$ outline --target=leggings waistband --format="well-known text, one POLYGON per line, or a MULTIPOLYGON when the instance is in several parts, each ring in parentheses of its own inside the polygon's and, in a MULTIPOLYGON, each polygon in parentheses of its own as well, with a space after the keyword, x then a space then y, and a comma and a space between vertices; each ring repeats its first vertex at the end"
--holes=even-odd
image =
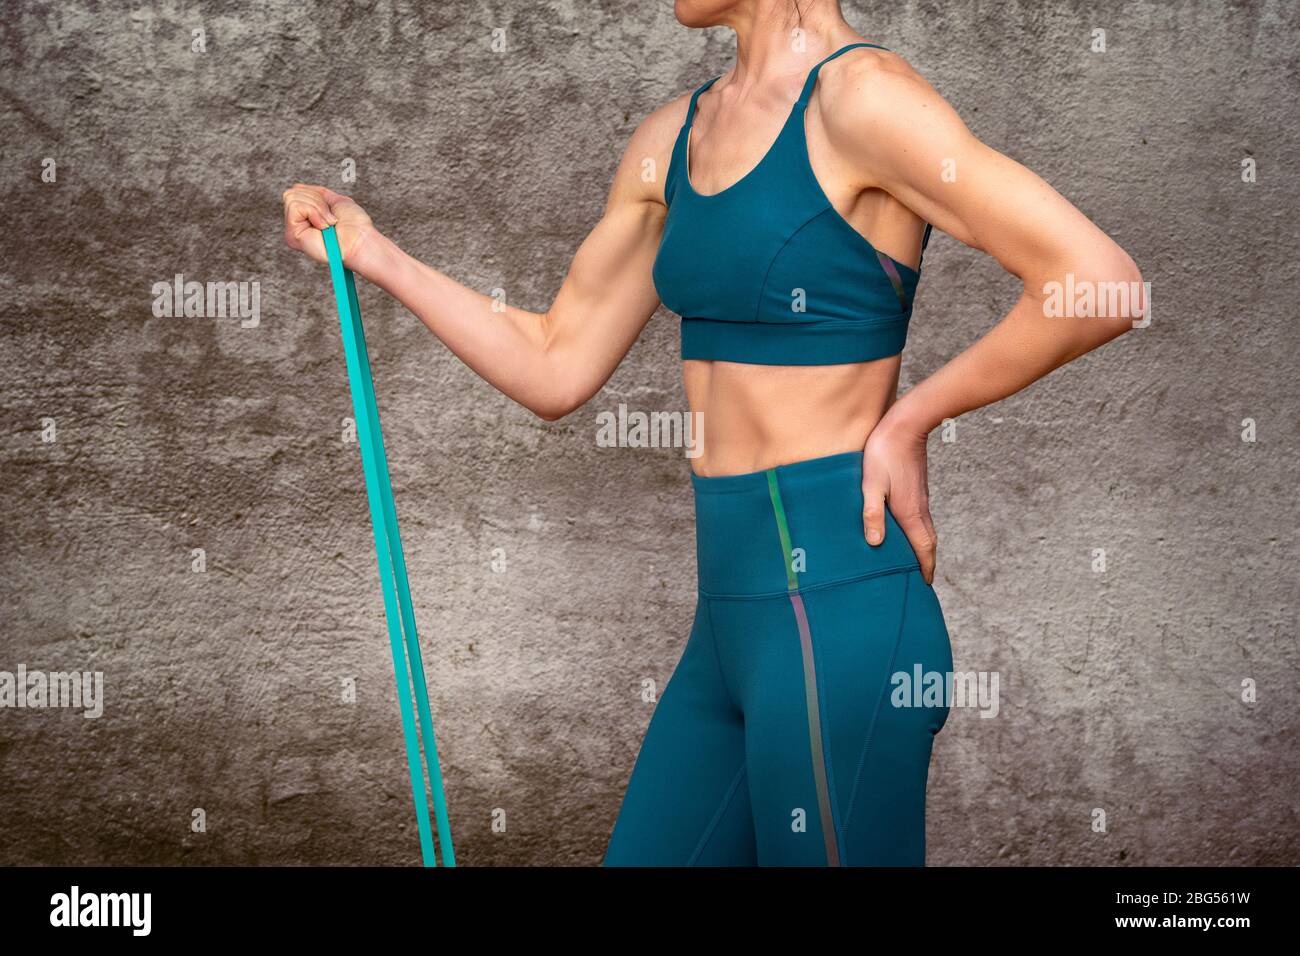
POLYGON ((873 548, 863 535, 862 452, 855 451, 801 461, 751 473, 712 477, 691 476, 695 499, 698 578, 700 591, 712 597, 757 597, 774 596, 918 567, 916 555, 887 508, 885 542, 873 548))

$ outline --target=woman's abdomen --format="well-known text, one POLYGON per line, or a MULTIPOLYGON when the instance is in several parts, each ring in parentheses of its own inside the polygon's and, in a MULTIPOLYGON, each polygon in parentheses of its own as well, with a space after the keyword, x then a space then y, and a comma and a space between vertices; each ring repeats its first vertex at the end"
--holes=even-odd
POLYGON ((701 414, 703 422, 702 453, 691 462, 694 473, 703 477, 740 474, 863 448, 869 434, 896 395, 900 358, 895 356, 870 362, 827 366, 771 366, 695 360, 683 362, 684 387, 692 412, 701 414))

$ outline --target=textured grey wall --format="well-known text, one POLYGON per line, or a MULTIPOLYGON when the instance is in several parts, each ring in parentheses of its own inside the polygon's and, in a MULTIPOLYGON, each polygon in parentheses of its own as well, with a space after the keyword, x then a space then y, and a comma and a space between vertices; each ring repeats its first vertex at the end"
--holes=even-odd
MULTIPOLYGON (((400 244, 466 283, 544 308, 601 205, 620 150, 640 117, 730 65, 731 35, 681 29, 667 0, 599 4, 239 3, 111 4, 61 1, 8 8, 0 32, 0 172, 8 227, 0 235, 4 447, 0 491, 0 669, 103 671, 104 715, 0 709, 0 863, 413 863, 419 858, 357 446, 340 438, 351 410, 327 274, 281 246, 279 191, 300 178, 353 192, 400 244), (185 278, 260 283, 260 320, 154 317, 152 285, 185 278), (340 701, 345 679, 357 679, 357 703, 340 701), (492 30, 505 29, 506 54, 491 52, 492 30), (206 572, 190 571, 194 548, 206 550, 206 572), (206 811, 206 833, 190 830, 194 808, 206 811), (350 156, 358 183, 339 181, 350 156)), ((932 864, 1296 863, 1296 328, 1297 4, 1033 3, 847 3, 849 21, 913 61, 986 141, 1034 168, 1129 248, 1153 285, 1154 322, 1009 400, 961 419, 954 444, 932 440, 932 490, 941 543, 938 581, 959 669, 1000 671, 1003 704, 996 720, 957 710, 937 742, 928 805, 932 864), (1106 29, 1107 53, 1089 52, 1093 29, 1106 29), (1258 161, 1258 182, 1241 181, 1244 158, 1258 161), (1107 812, 1106 833, 1091 830, 1094 807, 1107 812), (1242 703, 1242 681, 1258 685, 1258 702, 1242 703)), ((694 563, 688 464, 677 451, 597 448, 598 410, 683 408, 673 317, 660 313, 603 393, 556 425, 539 422, 477 380, 391 299, 361 288, 460 857, 465 865, 598 863, 651 708, 639 699, 641 680, 667 681, 691 623, 694 563), (491 832, 493 808, 506 810, 506 832, 491 832)), ((903 372, 906 387, 970 342, 1013 303, 1016 283, 981 255, 936 235, 903 372)))

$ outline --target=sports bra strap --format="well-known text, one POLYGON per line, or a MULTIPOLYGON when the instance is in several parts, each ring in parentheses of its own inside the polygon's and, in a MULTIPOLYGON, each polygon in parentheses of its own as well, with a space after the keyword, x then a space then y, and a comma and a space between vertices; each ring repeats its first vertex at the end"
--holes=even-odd
MULTIPOLYGON (((805 106, 817 79, 820 69, 824 64, 850 50, 861 47, 866 47, 880 49, 889 52, 885 47, 875 44, 862 42, 847 45, 837 50, 816 64, 811 70, 807 78, 796 105, 805 106)), ((712 78, 697 88, 692 95, 686 113, 686 117, 683 129, 688 129, 693 125, 699 96, 713 85, 722 75, 712 78)))
POLYGON ((923 262, 924 253, 930 237, 933 225, 927 222, 924 233, 920 254, 918 260, 918 273, 923 262))
POLYGON ((889 51, 881 45, 861 42, 849 44, 837 50, 818 63, 811 69, 797 103, 801 105, 806 105, 820 70, 823 65, 850 50, 861 47, 868 47, 889 51))
POLYGON ((698 97, 717 81, 721 75, 718 75, 707 81, 695 90, 689 102, 685 122, 683 126, 683 130, 689 130, 693 123, 695 117, 697 106, 698 97))

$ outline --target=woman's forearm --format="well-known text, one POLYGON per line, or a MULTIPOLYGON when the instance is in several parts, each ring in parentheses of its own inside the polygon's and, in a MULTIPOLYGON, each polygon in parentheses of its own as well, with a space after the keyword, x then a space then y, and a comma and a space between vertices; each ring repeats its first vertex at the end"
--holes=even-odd
POLYGON ((391 294, 424 323, 459 359, 504 394, 545 418, 552 418, 560 401, 555 378, 547 369, 545 316, 510 306, 469 288, 407 254, 383 234, 375 232, 365 238, 348 265, 361 276, 391 294))
POLYGON ((297 183, 283 194, 286 244, 322 263, 328 261, 321 231, 334 226, 346 266, 390 294, 418 317, 460 360, 496 389, 545 420, 555 420, 573 411, 598 392, 622 360, 659 304, 651 273, 666 213, 661 186, 643 174, 646 156, 666 156, 676 130, 662 109, 638 127, 621 158, 602 216, 578 248, 555 298, 545 312, 530 312, 471 289, 413 258, 375 228, 371 219, 354 200, 324 187, 297 183))
MULTIPOLYGON (((1129 298, 1125 310, 1110 316, 1053 315, 1046 305, 1047 296, 1030 285, 1012 310, 984 336, 902 396, 890 411, 891 425, 919 434, 927 433, 946 420, 1006 398, 1081 355, 1114 338, 1133 326, 1145 308, 1141 292, 1129 298)), ((1114 269, 1107 269, 1112 281, 1123 282, 1128 289, 1142 290, 1141 276, 1131 262, 1123 258, 1114 269)))

